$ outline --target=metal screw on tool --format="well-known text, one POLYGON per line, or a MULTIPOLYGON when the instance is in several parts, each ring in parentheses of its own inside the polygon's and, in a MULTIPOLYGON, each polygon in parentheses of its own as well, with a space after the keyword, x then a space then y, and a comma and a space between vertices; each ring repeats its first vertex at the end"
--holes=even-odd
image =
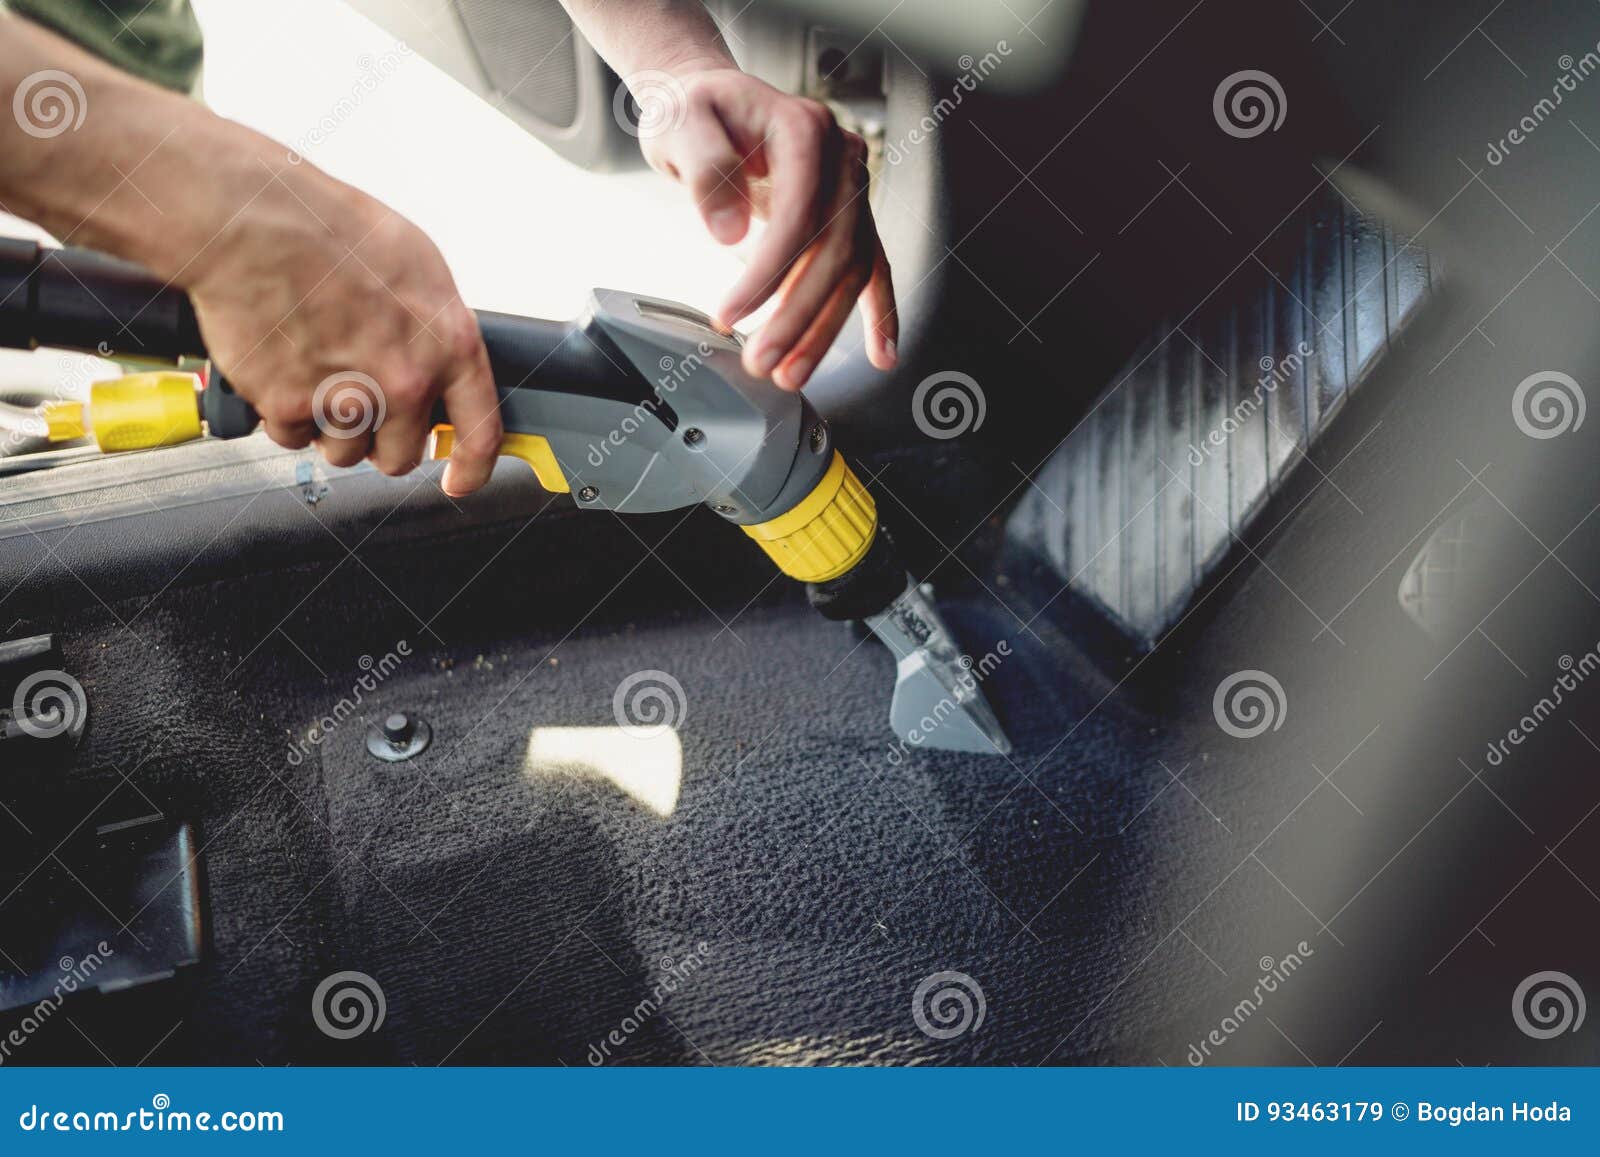
POLYGON ((374 724, 367 729, 366 747, 373 757, 388 762, 401 762, 412 758, 426 749, 431 741, 431 729, 426 721, 404 712, 395 712, 386 716, 380 724, 374 724))
POLYGON ((820 453, 824 447, 826 438, 826 430, 824 425, 818 424, 811 429, 809 437, 810 449, 815 453, 820 453))
POLYGON ((581 488, 578 494, 580 500, 586 502, 593 502, 598 496, 600 491, 594 486, 588 485, 581 488))
POLYGON ((685 444, 691 447, 696 447, 702 444, 705 439, 705 435, 703 431, 698 428, 690 427, 685 430, 682 436, 685 444))

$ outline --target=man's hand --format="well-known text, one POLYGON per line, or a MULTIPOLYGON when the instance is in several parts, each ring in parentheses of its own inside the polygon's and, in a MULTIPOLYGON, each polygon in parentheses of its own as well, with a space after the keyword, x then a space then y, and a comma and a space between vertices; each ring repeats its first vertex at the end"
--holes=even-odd
POLYGON ((801 389, 836 338, 858 298, 863 308, 869 360, 881 370, 895 366, 898 322, 889 267, 867 201, 866 147, 858 135, 842 130, 824 105, 782 92, 740 71, 701 0, 562 0, 584 33, 621 78, 649 79, 640 131, 642 150, 652 166, 687 186, 714 238, 731 245, 745 237, 752 216, 768 222, 747 269, 719 308, 717 321, 729 326, 752 313, 776 293, 780 305, 745 350, 745 368, 790 390, 801 389))
POLYGON ((12 94, 42 76, 67 74, 84 114, 62 131, 43 131, 22 116, 0 117, 0 201, 66 242, 89 245, 139 263, 190 293, 212 358, 241 395, 257 407, 273 440, 295 448, 315 440, 332 465, 351 465, 370 455, 386 473, 404 473, 420 461, 434 402, 442 397, 458 436, 443 488, 455 496, 478 489, 491 473, 501 434, 495 389, 474 316, 462 302, 440 253, 419 230, 384 206, 288 154, 283 147, 190 101, 126 75, 34 24, 0 14, 0 93, 12 94))
POLYGON ((441 254, 415 226, 377 202, 302 165, 274 175, 295 197, 289 206, 267 196, 252 203, 185 273, 212 359, 261 414, 270 437, 281 445, 300 448, 315 440, 331 465, 350 466, 369 456, 387 474, 404 474, 421 462, 434 402, 442 397, 459 437, 443 482, 446 492, 458 496, 480 488, 492 470, 502 433, 494 384, 474 315, 461 301, 441 254))
POLYGON ((744 239, 753 216, 769 222, 748 266, 719 309, 717 320, 728 327, 755 311, 776 292, 781 302, 745 351, 745 368, 790 390, 801 389, 836 338, 858 299, 863 309, 869 360, 884 371, 895 365, 898 328, 890 269, 867 200, 867 147, 858 135, 841 129, 824 104, 786 94, 735 68, 721 67, 681 74, 683 109, 669 110, 670 128, 658 134, 642 134, 642 150, 653 167, 686 185, 714 238, 727 245, 744 239))

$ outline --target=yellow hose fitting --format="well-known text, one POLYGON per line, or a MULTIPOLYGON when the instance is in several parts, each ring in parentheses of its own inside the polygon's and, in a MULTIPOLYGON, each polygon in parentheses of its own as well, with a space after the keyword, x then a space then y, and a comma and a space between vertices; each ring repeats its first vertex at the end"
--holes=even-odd
POLYGON ((90 392, 89 415, 95 440, 102 451, 115 452, 179 444, 202 436, 196 377, 191 374, 168 371, 159 371, 129 375, 116 379, 92 383, 90 392))
POLYGON ((868 551, 875 537, 877 520, 874 500, 837 451, 826 473, 810 494, 788 512, 767 522, 742 527, 758 543, 782 572, 802 582, 820 582, 834 579, 852 569, 868 551))
POLYGON ((64 442, 84 437, 87 432, 83 403, 74 401, 54 401, 44 404, 42 415, 46 428, 46 439, 52 443, 64 442))

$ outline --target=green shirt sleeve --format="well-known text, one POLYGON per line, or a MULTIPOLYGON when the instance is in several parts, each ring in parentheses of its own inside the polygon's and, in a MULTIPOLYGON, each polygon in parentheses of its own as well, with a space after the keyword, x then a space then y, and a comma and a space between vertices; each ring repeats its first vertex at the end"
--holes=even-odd
POLYGON ((196 90, 203 58, 202 33, 188 0, 0 0, 0 6, 56 32, 123 70, 170 89, 188 93, 196 90))

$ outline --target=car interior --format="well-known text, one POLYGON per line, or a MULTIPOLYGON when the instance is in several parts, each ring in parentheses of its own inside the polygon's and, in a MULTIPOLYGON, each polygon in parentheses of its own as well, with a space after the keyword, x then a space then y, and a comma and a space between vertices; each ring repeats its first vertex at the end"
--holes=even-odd
MULTIPOLYGON (((14 435, 0 452, 0 1031, 12 1025, 90 945, 108 944, 103 966, 17 1058, 33 1064, 730 1065, 1534 1065, 1596 1063, 1593 1033, 1532 1038, 1510 1013, 1520 980, 1548 969, 1600 983, 1600 678, 1600 420, 1583 421, 1584 391, 1600 381, 1600 78, 1600 14, 1591 3, 975 0, 967 4, 715 0, 710 6, 742 68, 826 105, 870 144, 871 200, 899 291, 900 366, 874 371, 854 320, 805 393, 875 499, 879 519, 976 669, 1010 751, 953 751, 898 738, 888 722, 897 658, 858 623, 833 621, 710 509, 617 515, 542 488, 525 462, 506 457, 480 495, 448 499, 435 462, 404 478, 326 464, 257 435, 120 454, 14 435), (310 1015, 320 985, 346 971, 381 984, 381 1030, 340 1038, 310 1015), (74 726, 40 739, 19 727, 13 695, 40 671, 68 672, 87 703, 74 726), (971 1031, 931 1034, 912 1010, 925 981, 951 972, 982 992, 971 1031), (633 736, 616 707, 631 677, 667 675, 669 726, 633 736), (1242 127, 1221 82, 1256 73, 1254 119, 1242 127), (1229 690, 1256 687, 1231 725, 1229 690)), ((352 0, 351 13, 511 121, 519 140, 596 183, 651 184, 624 115, 630 97, 554 0, 352 0)), ((98 361, 41 350, 59 368, 48 389, 6 361, 0 415, 86 389, 98 361)), ((540 227, 559 234, 563 209, 530 190, 540 227)))

